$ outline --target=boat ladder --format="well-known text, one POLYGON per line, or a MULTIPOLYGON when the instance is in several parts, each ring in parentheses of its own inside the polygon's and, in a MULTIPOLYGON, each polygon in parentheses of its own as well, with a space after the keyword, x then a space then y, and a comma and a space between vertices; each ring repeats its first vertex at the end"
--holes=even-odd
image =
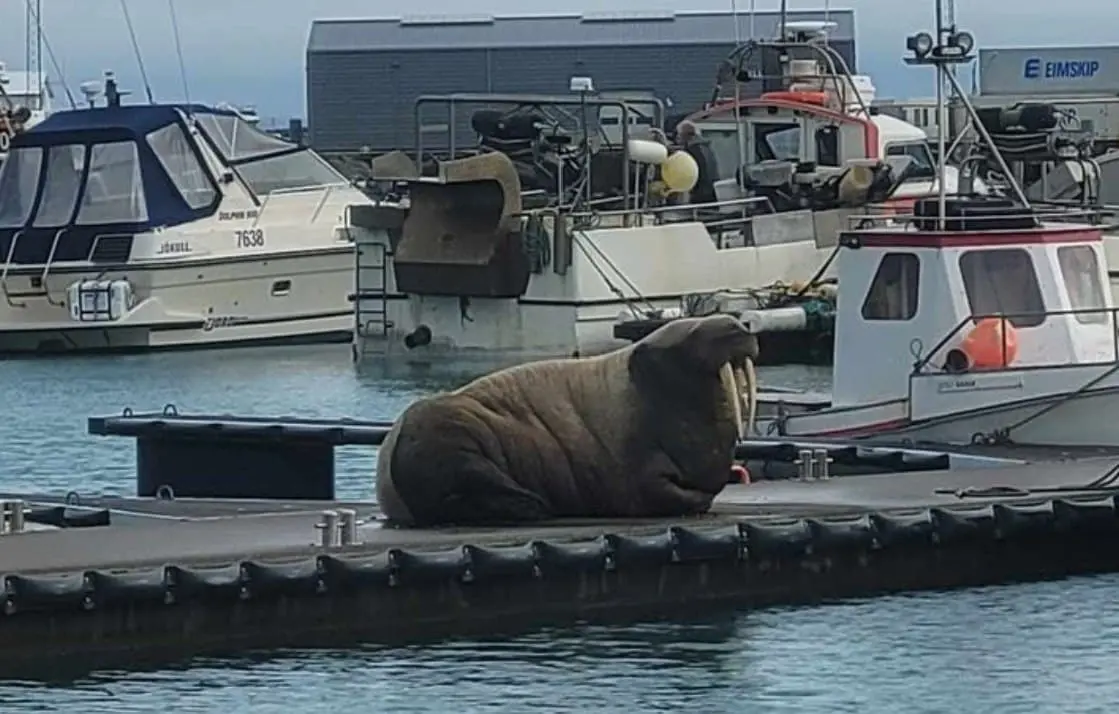
POLYGON ((355 252, 356 260, 354 305, 355 325, 354 329, 355 357, 364 355, 366 340, 370 338, 384 338, 392 325, 387 316, 387 291, 388 255, 387 246, 380 242, 361 243, 355 241, 355 252))
POLYGON ((20 237, 24 235, 24 231, 17 231, 12 237, 0 275, 0 290, 9 306, 22 308, 28 306, 22 298, 45 298, 51 305, 62 307, 65 303, 54 300, 50 294, 47 281, 59 243, 65 229, 60 229, 55 234, 46 260, 39 276, 31 279, 31 290, 15 292, 9 289, 9 279, 15 253, 20 237))

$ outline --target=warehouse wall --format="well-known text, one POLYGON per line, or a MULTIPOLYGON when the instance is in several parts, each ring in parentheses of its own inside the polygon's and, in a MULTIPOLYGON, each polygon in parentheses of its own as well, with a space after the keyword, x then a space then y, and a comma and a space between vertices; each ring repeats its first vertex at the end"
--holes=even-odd
MULTIPOLYGON (((418 95, 460 92, 489 92, 567 94, 571 76, 592 76, 597 90, 651 90, 674 103, 669 114, 696 108, 710 98, 717 67, 733 48, 729 43, 708 44, 633 46, 622 49, 613 46, 474 49, 307 52, 307 94, 310 144, 321 151, 350 151, 365 146, 411 150, 415 146, 414 101, 418 95)), ((854 41, 835 41, 834 45, 854 69, 854 41)), ((436 108, 425 109, 425 123, 439 121, 436 108)), ((468 116, 458 124, 469 133, 468 116)))

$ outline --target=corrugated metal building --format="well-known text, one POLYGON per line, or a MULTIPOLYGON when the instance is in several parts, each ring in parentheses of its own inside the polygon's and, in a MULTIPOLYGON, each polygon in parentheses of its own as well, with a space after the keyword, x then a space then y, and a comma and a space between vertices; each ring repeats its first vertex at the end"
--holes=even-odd
MULTIPOLYGON (((734 20, 729 12, 677 12, 493 17, 487 16, 314 21, 307 46, 307 113, 310 144, 321 151, 354 151, 361 147, 410 149, 415 145, 414 104, 418 95, 472 92, 568 94, 571 76, 590 76, 599 91, 652 91, 674 105, 670 112, 697 108, 710 98, 717 67, 735 45, 734 20)), ((847 10, 789 12, 789 21, 830 20, 837 23, 831 41, 855 72, 854 12, 847 10)), ((776 37, 779 17, 777 12, 758 12, 753 17, 754 37, 776 37)), ((739 15, 741 38, 750 37, 751 18, 739 15)))

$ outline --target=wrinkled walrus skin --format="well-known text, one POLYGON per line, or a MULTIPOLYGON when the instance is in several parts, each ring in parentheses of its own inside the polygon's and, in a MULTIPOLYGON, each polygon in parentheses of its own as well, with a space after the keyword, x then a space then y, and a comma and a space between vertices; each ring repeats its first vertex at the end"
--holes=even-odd
POLYGON ((497 371, 452 392, 417 400, 398 417, 379 452, 377 493, 381 511, 391 524, 415 527, 518 524, 563 517, 668 517, 705 513, 726 484, 740 427, 734 416, 741 414, 719 374, 728 362, 752 375, 758 340, 731 316, 673 320, 634 344, 597 357, 540 361, 497 371))

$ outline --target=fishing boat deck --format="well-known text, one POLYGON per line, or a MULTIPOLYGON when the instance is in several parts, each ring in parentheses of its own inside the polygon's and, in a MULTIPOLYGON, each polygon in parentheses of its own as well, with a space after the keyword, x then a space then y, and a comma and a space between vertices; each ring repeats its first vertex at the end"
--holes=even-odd
MULTIPOLYGON (((73 511, 111 509, 112 524, 107 526, 34 531, 0 538, 0 561, 8 573, 74 572, 100 568, 127 568, 174 563, 198 565, 236 562, 241 559, 282 560, 305 557, 322 551, 315 527, 324 509, 353 508, 365 522, 359 525, 357 543, 332 550, 369 556, 389 549, 444 550, 468 542, 478 545, 522 544, 540 538, 554 542, 593 538, 608 531, 633 535, 662 530, 669 525, 717 525, 746 519, 759 521, 833 517, 883 511, 976 506, 990 502, 1010 503, 1103 494, 1107 489, 1087 486, 1113 468, 1115 459, 1102 458, 1063 463, 1045 462, 999 467, 876 474, 807 481, 776 481, 727 486, 708 515, 688 518, 648 520, 564 520, 522 527, 490 528, 403 529, 386 527, 371 502, 179 499, 166 500, 113 497, 85 498, 73 511), (961 488, 972 493, 956 495, 961 488)), ((37 507, 67 505, 64 497, 9 494, 6 499, 21 499, 37 507)))

